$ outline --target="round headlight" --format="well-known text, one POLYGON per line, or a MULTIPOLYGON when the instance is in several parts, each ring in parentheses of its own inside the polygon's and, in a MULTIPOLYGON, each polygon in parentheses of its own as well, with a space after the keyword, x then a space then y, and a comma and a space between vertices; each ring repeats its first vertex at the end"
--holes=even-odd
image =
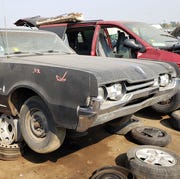
POLYGON ((100 100, 104 101, 106 97, 106 95, 105 88, 101 87, 99 87, 98 90, 98 97, 96 97, 100 100))
POLYGON ((118 100, 122 97, 123 93, 123 88, 121 84, 119 83, 115 84, 114 84, 108 87, 107 86, 108 97, 109 99, 114 100, 118 100))
POLYGON ((160 75, 159 78, 159 83, 161 87, 163 87, 167 86, 170 82, 170 78, 168 74, 162 74, 164 75, 160 75))

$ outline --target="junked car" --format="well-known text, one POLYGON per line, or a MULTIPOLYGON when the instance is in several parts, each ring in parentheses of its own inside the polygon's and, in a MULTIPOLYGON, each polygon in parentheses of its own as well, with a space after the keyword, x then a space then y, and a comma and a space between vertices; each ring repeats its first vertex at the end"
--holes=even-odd
MULTIPOLYGON (((34 26, 40 29, 45 30, 52 31, 56 33, 69 44, 69 46, 75 50, 78 54, 83 55, 101 56, 121 58, 129 58, 149 60, 162 61, 176 63, 180 69, 180 45, 179 40, 171 35, 148 24, 141 22, 134 22, 112 21, 97 20, 95 21, 86 21, 68 22, 52 21, 53 18, 48 19, 41 17, 35 16, 37 17, 21 19, 15 22, 16 26, 20 26, 24 25, 32 27, 34 26)), ((171 98, 163 101, 152 106, 157 112, 164 113, 168 113, 174 111, 180 107, 180 89, 177 94, 171 98)), ((177 67, 177 71, 180 77, 180 72, 177 67)))
POLYGON ((24 140, 31 149, 39 153, 46 153, 51 152, 60 147, 63 142, 67 129, 71 129, 80 132, 88 130, 90 128, 127 115, 132 114, 141 109, 173 96, 179 87, 180 81, 177 77, 176 70, 170 65, 165 63, 126 59, 121 60, 102 57, 82 56, 78 55, 61 40, 55 33, 37 30, 13 29, 0 29, 0 112, 4 117, 0 116, 0 126, 1 130, 0 135, 0 143, 9 145, 20 140, 16 135, 12 135, 12 132, 21 133, 24 140), (14 119, 19 127, 12 124, 14 119))
POLYGON ((175 36, 175 37, 179 38, 180 41, 180 26, 176 27, 171 33, 171 35, 175 36))

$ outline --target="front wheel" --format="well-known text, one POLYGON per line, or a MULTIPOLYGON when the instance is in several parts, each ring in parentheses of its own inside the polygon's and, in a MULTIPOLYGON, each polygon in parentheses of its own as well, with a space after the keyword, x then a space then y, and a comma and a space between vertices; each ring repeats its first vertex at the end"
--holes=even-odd
POLYGON ((176 110, 180 107, 180 101, 179 103, 180 99, 180 93, 178 93, 176 94, 168 100, 164 101, 158 103, 153 105, 152 108, 154 110, 159 113, 165 114, 170 113, 176 110))
POLYGON ((33 96, 26 101, 25 102, 21 108, 20 113, 20 122, 19 120, 20 127, 22 134, 23 137, 28 146, 33 150, 38 153, 48 153, 54 151, 60 147, 63 142, 65 137, 66 131, 64 128, 56 128, 54 124, 50 113, 46 105, 41 99, 41 98, 37 96, 33 96))

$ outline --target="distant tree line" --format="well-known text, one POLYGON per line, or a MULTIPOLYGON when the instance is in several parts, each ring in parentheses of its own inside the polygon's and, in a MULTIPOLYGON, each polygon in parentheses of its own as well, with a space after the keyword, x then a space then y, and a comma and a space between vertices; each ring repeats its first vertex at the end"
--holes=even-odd
POLYGON ((159 24, 163 27, 161 28, 169 29, 174 28, 180 26, 180 22, 171 21, 171 22, 167 23, 163 23, 159 24))

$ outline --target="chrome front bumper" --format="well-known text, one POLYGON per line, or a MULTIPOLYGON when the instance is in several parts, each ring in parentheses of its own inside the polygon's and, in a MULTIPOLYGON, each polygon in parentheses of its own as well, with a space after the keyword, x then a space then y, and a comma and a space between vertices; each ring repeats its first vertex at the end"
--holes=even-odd
POLYGON ((143 89, 131 94, 129 94, 123 99, 119 101, 113 101, 105 102, 105 104, 101 105, 101 103, 97 98, 93 98, 91 101, 91 105, 89 107, 85 108, 79 107, 78 111, 79 121, 76 130, 80 132, 82 132, 88 129, 88 128, 102 124, 114 119, 132 114, 142 109, 152 105, 170 98, 178 92, 179 92, 180 88, 180 79, 177 79, 175 83, 172 87, 165 90, 159 91, 160 90, 154 87, 152 87, 147 90, 148 89, 143 89), (131 101, 138 99, 137 100, 139 101, 133 102, 131 101), (143 100, 138 100, 141 99, 143 100))

